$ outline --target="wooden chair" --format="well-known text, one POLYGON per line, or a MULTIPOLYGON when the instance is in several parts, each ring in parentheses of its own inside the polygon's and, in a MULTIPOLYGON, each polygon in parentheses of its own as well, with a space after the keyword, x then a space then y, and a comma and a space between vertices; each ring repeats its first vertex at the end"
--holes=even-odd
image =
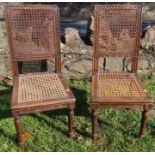
POLYGON ((22 6, 10 6, 6 8, 6 17, 8 37, 8 41, 14 79, 13 83, 12 104, 11 103, 13 118, 14 116, 16 130, 18 135, 18 140, 20 148, 24 149, 23 141, 28 134, 22 133, 22 129, 20 119, 20 115, 26 114, 47 111, 65 108, 69 108, 69 129, 68 131, 69 137, 72 137, 73 131, 73 123, 75 103, 75 99, 70 89, 67 85, 61 73, 61 61, 60 48, 59 15, 59 11, 57 6, 39 5, 26 5, 22 6), (45 60, 49 61, 53 57, 55 60, 55 72, 50 71, 39 73, 35 73, 19 74, 18 66, 18 62, 26 61, 41 60, 45 60))
POLYGON ((153 99, 149 96, 137 74, 138 54, 140 42, 141 24, 141 5, 117 4, 115 5, 99 5, 95 6, 95 10, 94 43, 93 64, 92 87, 91 95, 92 109, 92 126, 93 138, 96 142, 97 136, 97 109, 108 108, 135 109, 143 110, 142 117, 141 129, 140 134, 143 135, 148 117, 149 112, 152 107, 153 99), (107 57, 121 57, 125 58, 127 57, 132 59, 131 72, 113 72, 99 71, 99 67, 98 63, 100 58, 105 58, 107 57))

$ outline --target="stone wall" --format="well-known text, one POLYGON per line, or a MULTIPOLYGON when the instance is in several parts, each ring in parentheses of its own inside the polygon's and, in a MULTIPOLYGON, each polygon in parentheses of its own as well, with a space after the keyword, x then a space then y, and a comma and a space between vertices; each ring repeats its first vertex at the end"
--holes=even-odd
MULTIPOLYGON (((61 42, 61 46, 62 66, 62 71, 64 75, 66 78, 75 79, 90 79, 91 77, 92 65, 92 55, 93 49, 92 45, 87 43, 87 38, 81 39, 78 35, 78 30, 72 29, 66 29, 65 32, 65 36, 66 42, 61 42), (69 35, 70 30, 71 31, 71 35, 69 35)), ((12 75, 7 48, 7 39, 5 23, 1 21, 0 24, 0 81, 4 80, 5 77, 9 77, 9 79, 12 75)), ((144 48, 140 50, 140 56, 138 68, 138 73, 141 75, 150 75, 155 74, 155 53, 154 49, 150 48, 146 49, 144 48)), ((105 63, 105 59, 101 59, 99 64, 100 68, 104 68, 105 70, 122 71, 130 71, 131 64, 131 60, 122 58, 116 59, 108 58, 110 59, 106 59, 106 66, 104 65, 105 63)), ((27 63, 24 63, 23 66, 22 70, 24 73, 26 72, 46 70, 46 63, 36 62, 33 63, 31 62, 27 63)), ((144 2, 143 7, 143 17, 148 18, 155 18, 155 14, 154 10, 148 9, 153 7, 155 3, 150 4, 144 2)), ((83 16, 89 17, 92 13, 91 7, 90 11, 87 7, 83 9, 83 16), (87 14, 85 12, 86 10, 87 14)), ((3 14, 4 6, 8 4, 6 3, 0 3, 0 16, 3 16, 4 12, 3 14)), ((54 68, 53 59, 51 62, 51 67, 54 68)), ((61 6, 60 11, 66 9, 61 6)), ((73 6, 73 3, 69 4, 73 6)), ((79 4, 80 7, 83 4, 79 4)), ((93 2, 91 5, 94 6, 93 2)), ((77 7, 78 4, 74 5, 77 7)))
MULTIPOLYGON (((77 46, 78 44, 79 43, 75 43, 76 45, 75 47, 67 45, 68 44, 62 45, 62 55, 63 59, 62 63, 63 71, 64 75, 68 78, 79 79, 89 79, 91 78, 92 64, 92 56, 93 48, 92 46, 84 45, 85 44, 77 46)), ((145 50, 141 49, 139 52, 138 72, 138 74, 143 76, 144 75, 146 76, 155 75, 155 52, 150 50, 145 50)), ((107 58, 105 59, 100 59, 99 64, 100 69, 103 69, 107 71, 127 71, 127 72, 131 71, 131 59, 119 58, 107 58)))
POLYGON ((7 50, 5 49, 0 49, 0 84, 1 82, 5 77, 9 77, 12 76, 11 67, 10 66, 10 62, 7 50))

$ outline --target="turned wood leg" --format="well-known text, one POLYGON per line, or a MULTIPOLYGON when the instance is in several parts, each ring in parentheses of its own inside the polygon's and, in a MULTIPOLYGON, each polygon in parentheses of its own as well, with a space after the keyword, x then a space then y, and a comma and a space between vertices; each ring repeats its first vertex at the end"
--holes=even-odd
POLYGON ((15 125, 17 133, 18 138, 18 142, 19 146, 23 151, 24 149, 24 143, 22 137, 22 129, 20 121, 19 116, 17 116, 13 119, 15 120, 15 125))
POLYGON ((96 142, 97 136, 97 111, 96 110, 92 110, 92 130, 93 138, 94 142, 96 142))
POLYGON ((69 123, 68 121, 69 126, 68 129, 68 134, 69 138, 72 138, 73 136, 74 120, 74 110, 73 109, 69 109, 69 114, 68 119, 69 123))
POLYGON ((140 136, 143 137, 144 135, 145 130, 147 123, 149 112, 148 110, 144 110, 142 113, 142 117, 141 124, 140 136))

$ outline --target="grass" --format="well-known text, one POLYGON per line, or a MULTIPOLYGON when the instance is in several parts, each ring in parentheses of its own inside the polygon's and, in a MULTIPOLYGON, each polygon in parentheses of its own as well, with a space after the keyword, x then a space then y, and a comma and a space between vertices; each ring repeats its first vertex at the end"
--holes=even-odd
MULTIPOLYGON (((155 113, 153 110, 150 117, 148 123, 148 127, 144 138, 142 139, 139 138, 139 133, 141 116, 141 112, 137 111, 133 111, 119 110, 110 109, 102 110, 98 111, 99 115, 98 124, 99 122, 98 133, 98 140, 97 144, 94 144, 91 139, 91 114, 90 95, 90 91, 91 83, 82 81, 68 81, 69 84, 73 91, 77 100, 75 114, 75 133, 73 139, 69 139, 66 135, 68 126, 67 121, 68 121, 67 117, 68 111, 66 110, 58 110, 54 111, 22 116, 21 120, 23 124, 23 131, 32 131, 32 137, 25 142, 25 151, 83 151, 81 152, 88 151, 131 151, 135 152, 140 151, 155 151, 155 126, 154 122, 155 118, 155 113)), ((2 86, 1 84, 0 89, 0 151, 20 151, 17 144, 17 138, 13 119, 11 115, 10 107, 11 91, 12 88, 8 86, 2 86)), ((146 87, 150 94, 155 98, 155 76, 149 79, 143 78, 146 87)))

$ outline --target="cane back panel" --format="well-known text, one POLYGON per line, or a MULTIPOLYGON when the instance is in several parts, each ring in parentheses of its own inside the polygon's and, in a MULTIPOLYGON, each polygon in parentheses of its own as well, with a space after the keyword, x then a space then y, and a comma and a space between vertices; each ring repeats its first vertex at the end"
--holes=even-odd
POLYGON ((141 27, 141 5, 134 5, 125 4, 121 5, 97 5, 95 8, 95 39, 94 41, 95 45, 95 49, 96 55, 104 57, 133 57, 137 56, 139 48, 139 44, 141 27))
POLYGON ((11 6, 7 7, 6 12, 6 16, 8 32, 8 36, 11 54, 12 54, 12 59, 17 61, 28 60, 47 59, 56 54, 59 50, 59 14, 58 8, 56 6, 38 5, 30 5, 24 6, 26 5, 22 6, 11 6))

